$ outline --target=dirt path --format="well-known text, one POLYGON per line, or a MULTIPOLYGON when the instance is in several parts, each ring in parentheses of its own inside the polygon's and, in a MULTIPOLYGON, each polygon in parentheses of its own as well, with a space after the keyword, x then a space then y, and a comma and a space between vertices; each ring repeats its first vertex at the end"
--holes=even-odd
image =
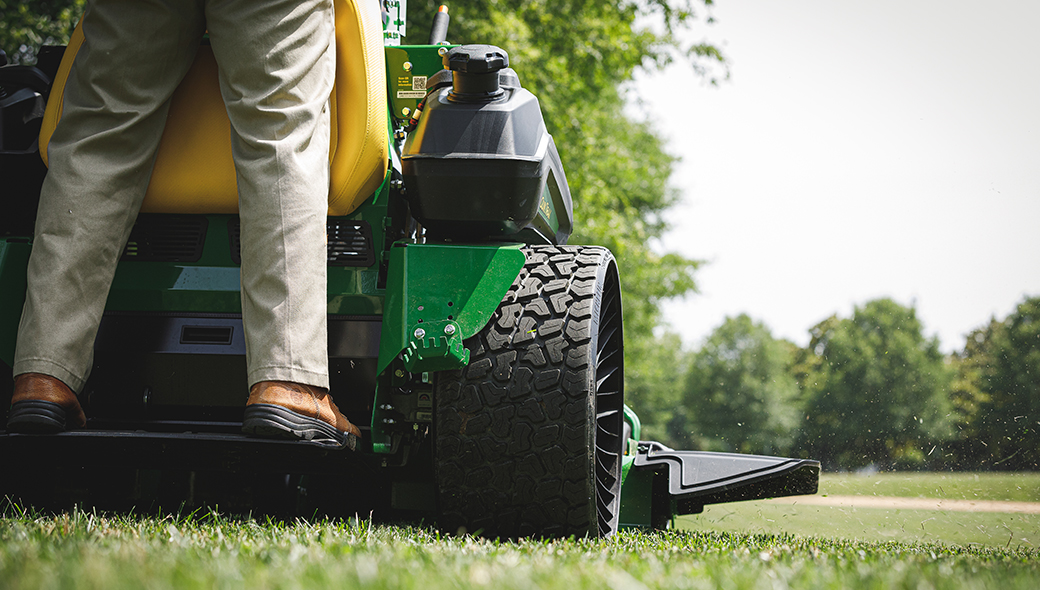
POLYGON ((765 502, 780 504, 793 504, 815 506, 828 506, 850 508, 871 508, 917 510, 936 510, 966 512, 989 512, 1035 514, 1040 514, 1040 502, 985 501, 924 498, 909 498, 878 496, 858 496, 815 495, 771 499, 765 502))

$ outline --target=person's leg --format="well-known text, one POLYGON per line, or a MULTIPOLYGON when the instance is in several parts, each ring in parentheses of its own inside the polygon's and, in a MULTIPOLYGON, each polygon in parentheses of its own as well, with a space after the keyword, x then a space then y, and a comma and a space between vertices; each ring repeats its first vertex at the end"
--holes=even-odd
POLYGON ((243 323, 245 328, 248 381, 251 386, 263 381, 286 381, 328 389, 326 253, 326 218, 328 198, 329 121, 328 102, 335 76, 334 23, 331 0, 206 0, 206 19, 220 73, 221 89, 232 125, 232 148, 237 171, 241 225, 243 323))
MULTIPOLYGON (((70 412, 79 409, 73 392, 80 392, 93 364, 93 344, 118 260, 143 200, 168 110, 169 98, 191 64, 203 31, 202 11, 195 0, 97 0, 89 4, 83 23, 84 41, 76 57, 65 88, 62 116, 48 147, 49 171, 43 185, 28 270, 28 290, 19 328, 13 371, 14 375, 32 374, 41 378, 16 380, 15 402, 49 398, 49 394, 32 384, 47 382, 47 387, 66 388, 70 412)), ((17 413, 13 407, 9 427, 42 416, 23 403, 17 413)))
POLYGON ((232 148, 237 171, 242 248, 242 302, 250 392, 242 428, 248 434, 310 440, 353 449, 360 432, 338 409, 328 393, 326 239, 330 121, 328 104, 335 76, 334 18, 331 0, 208 0, 206 13, 214 54, 218 63, 222 92, 232 124, 232 148))

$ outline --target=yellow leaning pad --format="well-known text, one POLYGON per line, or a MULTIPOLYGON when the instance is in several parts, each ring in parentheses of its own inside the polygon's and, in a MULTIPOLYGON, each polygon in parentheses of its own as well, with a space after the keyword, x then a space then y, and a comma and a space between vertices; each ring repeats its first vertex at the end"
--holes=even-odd
MULTIPOLYGON (((331 98, 331 118, 329 215, 348 215, 373 194, 385 177, 389 155, 386 91, 381 19, 375 3, 362 0, 336 0, 336 81, 331 98)), ((215 59, 209 47, 201 46, 193 65, 172 98, 168 120, 160 144, 155 166, 141 212, 166 213, 237 213, 238 203, 235 171, 231 154, 230 125, 220 93, 215 59)), ((61 116, 64 87, 73 61, 83 40, 81 24, 73 33, 54 82, 40 134, 41 155, 47 163, 47 147, 54 128, 61 116)))

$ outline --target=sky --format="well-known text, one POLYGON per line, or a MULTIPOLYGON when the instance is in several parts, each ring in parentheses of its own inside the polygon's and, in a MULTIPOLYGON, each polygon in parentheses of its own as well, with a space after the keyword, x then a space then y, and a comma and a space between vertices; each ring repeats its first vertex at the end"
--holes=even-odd
POLYGON ((660 248, 707 261, 696 274, 701 293, 664 305, 666 322, 693 350, 727 317, 745 313, 768 326, 774 335, 806 346, 810 327, 833 314, 850 318, 854 307, 883 296, 915 308, 927 337, 937 336, 945 353, 963 348, 966 334, 993 318, 1004 319, 1026 295, 1040 296, 1040 33, 1040 3, 1031 0, 979 2, 924 0, 841 2, 819 0, 718 0, 713 10, 715 25, 689 32, 692 41, 705 38, 721 46, 730 64, 731 79, 711 88, 680 64, 636 79, 635 92, 667 141, 669 151, 681 157, 672 180, 683 199, 668 215, 673 227, 660 248))

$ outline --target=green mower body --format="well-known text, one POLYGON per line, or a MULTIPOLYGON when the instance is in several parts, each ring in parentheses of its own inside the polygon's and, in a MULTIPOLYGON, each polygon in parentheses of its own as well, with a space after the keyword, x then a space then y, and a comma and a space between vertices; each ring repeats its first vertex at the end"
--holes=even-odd
MULTIPOLYGON (((609 534, 623 526, 664 527, 678 514, 697 513, 707 504, 815 492, 820 465, 815 461, 673 450, 640 439, 640 421, 624 404, 624 344, 617 265, 609 251, 599 247, 566 245, 575 215, 562 163, 535 99, 506 63, 494 64, 495 47, 436 44, 386 47, 389 170, 382 185, 353 214, 328 219, 328 313, 331 390, 335 402, 364 433, 354 453, 313 443, 252 438, 239 433, 247 390, 240 302, 238 220, 236 215, 141 214, 119 264, 95 347, 95 367, 80 398, 89 418, 86 428, 53 435, 0 434, 0 492, 47 506, 86 502, 102 507, 144 509, 210 503, 227 510, 381 515, 435 521, 445 528, 500 536, 609 534), (454 59, 475 63, 488 55, 491 66, 446 66, 454 59)), ((35 135, 62 48, 45 48, 37 66, 0 66, 0 192, 0 402, 7 411, 15 337, 24 299, 35 209, 43 176, 35 135)))

